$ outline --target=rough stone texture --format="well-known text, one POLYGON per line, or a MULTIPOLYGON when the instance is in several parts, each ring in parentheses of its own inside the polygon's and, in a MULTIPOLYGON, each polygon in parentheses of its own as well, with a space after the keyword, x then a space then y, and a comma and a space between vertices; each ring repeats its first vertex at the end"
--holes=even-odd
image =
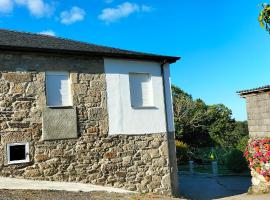
POLYGON ((261 175, 259 174, 254 170, 251 171, 252 181, 252 186, 249 188, 248 193, 251 194, 258 194, 269 193, 270 191, 270 183, 268 182, 266 182, 265 178, 261 175))
POLYGON ((56 108, 45 108, 43 111, 43 119, 42 123, 43 123, 42 135, 42 139, 44 140, 48 140, 65 139, 77 138, 77 121, 76 108, 66 108, 62 109, 56 108))
POLYGON ((18 177, 41 180, 82 182, 123 188, 135 191, 171 194, 171 181, 168 154, 167 133, 158 133, 149 135, 127 136, 123 135, 113 136, 108 136, 108 118, 106 100, 106 87, 103 62, 102 58, 77 57, 39 54, 5 53, 0 51, 0 135, 1 139, 0 148, 0 175, 18 177), (73 101, 73 105, 77 112, 78 139, 53 140, 47 141, 42 140, 42 115, 46 106, 45 87, 45 70, 65 70, 70 71, 73 101), (30 150, 30 163, 11 165, 5 165, 6 143, 15 142, 29 142, 30 150))
MULTIPOLYGON (((250 137, 270 137, 270 92, 264 92, 260 93, 253 93, 245 96, 247 104, 248 123, 249 129, 249 133, 250 137)), ((266 182, 264 177, 253 170, 251 171, 252 181, 252 186, 250 187, 248 192, 252 194, 269 193, 270 191, 270 186, 269 182, 266 182)))
POLYGON ((263 93, 251 94, 246 96, 247 107, 248 119, 249 133, 251 137, 270 137, 270 92, 265 92, 263 93))

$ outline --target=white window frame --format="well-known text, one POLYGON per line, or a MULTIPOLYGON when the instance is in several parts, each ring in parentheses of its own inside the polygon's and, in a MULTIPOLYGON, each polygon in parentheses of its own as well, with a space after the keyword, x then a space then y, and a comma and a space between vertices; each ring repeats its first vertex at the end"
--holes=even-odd
POLYGON ((7 144, 7 163, 10 164, 17 164, 26 163, 30 162, 29 151, 29 143, 9 143, 11 144, 7 144), (25 159, 21 160, 10 161, 10 147, 14 146, 18 146, 19 145, 24 145, 25 147, 25 159))
POLYGON ((45 79, 46 95, 46 106, 49 107, 55 108, 60 107, 69 107, 73 106, 71 86, 70 72, 66 71, 46 71, 45 74, 45 79), (48 75, 49 76, 52 75, 67 75, 68 79, 68 89, 67 87, 69 94, 69 104, 65 105, 49 105, 48 102, 48 97, 49 93, 47 85, 48 80, 47 79, 48 75))
POLYGON ((153 85, 152 78, 152 74, 147 72, 129 72, 129 83, 130 99, 130 103, 132 108, 137 109, 153 108, 157 108, 155 107, 154 98, 153 85), (133 102, 132 89, 131 80, 131 76, 133 75, 137 75, 135 74, 140 75, 148 75, 149 79, 150 90, 148 91, 151 93, 147 94, 151 96, 148 98, 151 98, 151 103, 149 104, 144 105, 144 103, 142 102, 143 104, 141 105, 134 105, 133 102))

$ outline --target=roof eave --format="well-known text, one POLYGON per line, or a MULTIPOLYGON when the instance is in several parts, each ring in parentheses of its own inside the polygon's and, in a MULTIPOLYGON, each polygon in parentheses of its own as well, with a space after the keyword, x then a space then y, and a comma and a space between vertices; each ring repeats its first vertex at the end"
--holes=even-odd
POLYGON ((10 46, 4 45, 0 45, 0 50, 17 51, 35 52, 52 53, 64 54, 81 55, 87 55, 94 56, 115 58, 130 59, 150 60, 158 61, 160 62, 164 62, 164 61, 171 64, 174 63, 180 59, 182 58, 180 57, 166 56, 146 55, 141 55, 125 54, 117 53, 97 52, 86 51, 72 50, 60 49, 44 48, 28 47, 10 46))
POLYGON ((270 88, 266 88, 264 89, 260 89, 249 91, 239 91, 236 93, 242 97, 244 97, 251 94, 256 94, 265 92, 270 91, 270 88))

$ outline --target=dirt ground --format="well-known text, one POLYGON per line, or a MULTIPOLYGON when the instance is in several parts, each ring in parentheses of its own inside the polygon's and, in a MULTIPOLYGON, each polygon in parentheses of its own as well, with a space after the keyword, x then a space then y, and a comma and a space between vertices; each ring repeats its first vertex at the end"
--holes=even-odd
POLYGON ((172 198, 163 196, 155 195, 150 195, 128 194, 111 193, 103 192, 73 192, 59 191, 37 190, 0 190, 0 199, 3 200, 181 200, 177 198, 172 198))

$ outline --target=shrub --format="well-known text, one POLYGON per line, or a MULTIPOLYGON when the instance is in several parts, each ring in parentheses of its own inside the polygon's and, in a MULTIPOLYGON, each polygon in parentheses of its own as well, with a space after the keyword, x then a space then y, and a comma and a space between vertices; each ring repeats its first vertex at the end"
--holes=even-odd
POLYGON ((226 160, 226 164, 227 168, 236 173, 239 173, 244 171, 248 169, 248 166, 246 161, 244 157, 243 156, 243 152, 237 149, 233 149, 230 153, 228 153, 226 160))
POLYGON ((176 152, 178 164, 182 164, 186 163, 189 159, 189 155, 188 157, 189 152, 189 148, 187 144, 181 141, 177 140, 176 141, 176 152))
POLYGON ((249 138, 249 136, 245 136, 239 140, 236 146, 237 149, 243 152, 245 152, 248 142, 249 138))

